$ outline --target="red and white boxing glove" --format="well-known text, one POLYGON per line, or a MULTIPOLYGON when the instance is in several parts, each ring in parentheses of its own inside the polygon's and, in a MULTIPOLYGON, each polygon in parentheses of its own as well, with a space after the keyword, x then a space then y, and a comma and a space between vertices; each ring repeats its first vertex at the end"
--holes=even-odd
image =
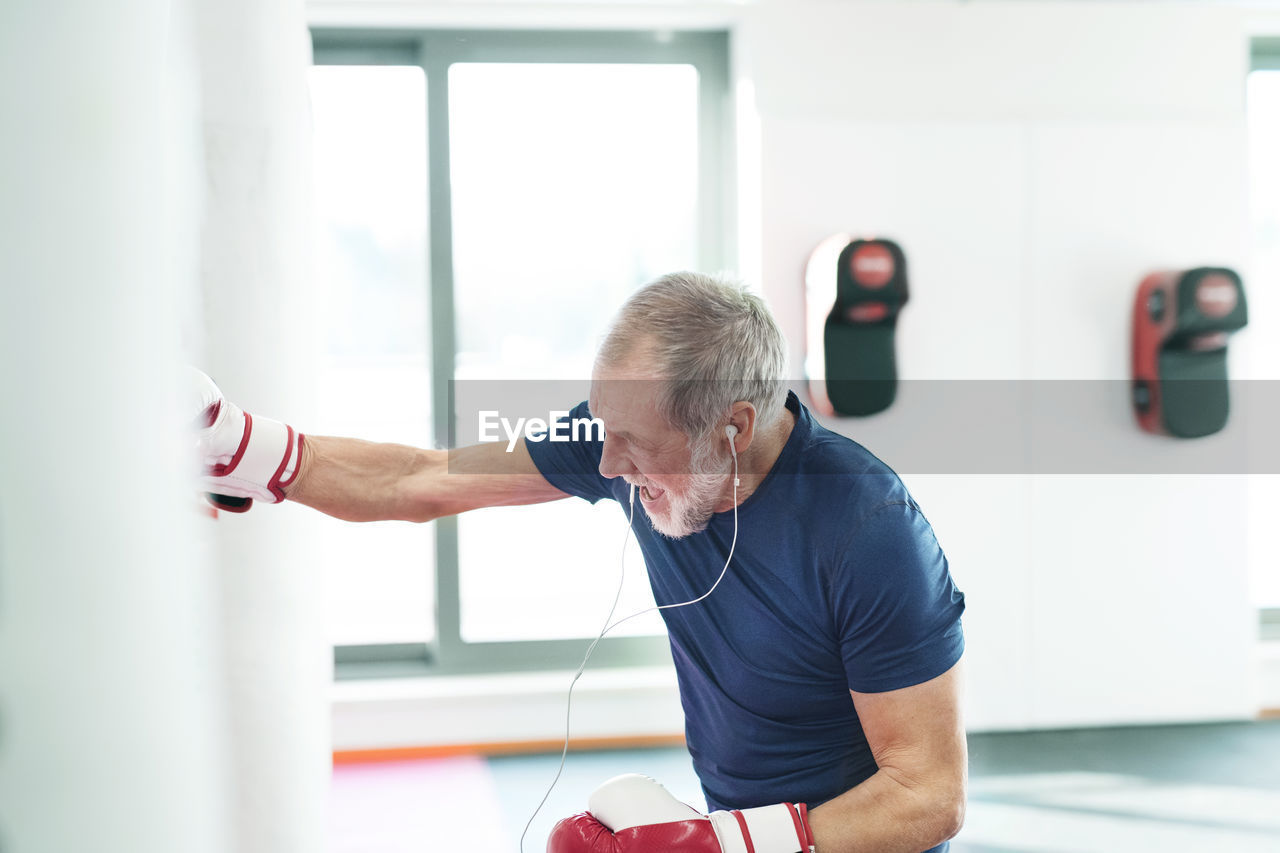
POLYGON ((750 809, 713 812, 706 816, 671 796, 660 784, 645 775, 629 774, 606 781, 589 798, 589 811, 560 821, 549 836, 546 853, 661 853, 668 850, 684 853, 814 853, 815 847, 805 805, 785 803, 750 809))
POLYGON ((197 370, 193 370, 192 385, 198 404, 196 411, 197 447, 202 485, 209 501, 216 508, 236 512, 247 512, 255 499, 275 504, 284 500, 284 490, 297 475, 304 436, 286 424, 265 418, 251 416, 225 398, 211 378, 197 370))

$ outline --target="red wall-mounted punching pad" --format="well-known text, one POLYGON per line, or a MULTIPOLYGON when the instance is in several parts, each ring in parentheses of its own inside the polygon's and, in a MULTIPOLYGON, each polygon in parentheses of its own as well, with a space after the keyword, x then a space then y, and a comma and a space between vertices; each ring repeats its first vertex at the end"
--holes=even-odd
POLYGON ((1226 426, 1229 410, 1227 375, 1227 344, 1230 335, 1247 324, 1247 307, 1241 279, 1235 271, 1225 268, 1202 267, 1183 271, 1162 271, 1149 274, 1140 283, 1133 307, 1132 330, 1133 403, 1140 428, 1148 432, 1187 438, 1213 434, 1226 426))

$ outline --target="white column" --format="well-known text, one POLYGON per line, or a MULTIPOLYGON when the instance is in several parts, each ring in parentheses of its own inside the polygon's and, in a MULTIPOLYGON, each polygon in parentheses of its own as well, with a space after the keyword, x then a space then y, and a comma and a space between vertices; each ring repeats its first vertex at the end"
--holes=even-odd
POLYGON ((212 576, 199 544, 209 523, 196 512, 172 381, 196 285, 197 151, 192 145, 197 90, 181 5, 161 0, 112 3, 18 0, 0 5, 0 465, 0 848, 7 853, 227 853, 228 779, 223 762, 225 729, 212 576))
MULTIPOLYGON (((306 76, 311 59, 301 0, 200 0, 197 9, 207 176, 202 267, 206 369, 230 398, 252 413, 283 420, 305 430, 314 410, 308 257, 311 118, 306 76)), ((325 849, 325 810, 330 769, 329 696, 331 653, 323 629, 322 577, 309 550, 308 525, 332 521, 296 505, 257 505, 249 514, 223 514, 216 523, 232 717, 230 758, 235 782, 235 853, 309 853, 325 849)))

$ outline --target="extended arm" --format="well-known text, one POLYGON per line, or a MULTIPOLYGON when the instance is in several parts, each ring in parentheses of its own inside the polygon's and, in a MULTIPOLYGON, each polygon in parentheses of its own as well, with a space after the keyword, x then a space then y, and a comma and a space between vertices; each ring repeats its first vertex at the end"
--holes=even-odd
POLYGON ((818 853, 921 853, 955 836, 963 823, 967 774, 967 749, 961 711, 961 667, 959 663, 942 675, 916 686, 883 693, 850 693, 879 770, 863 783, 809 812, 818 853))
POLYGON ((422 522, 480 507, 539 503, 568 497, 540 475, 522 439, 509 453, 506 443, 478 445, 451 451, 419 449, 403 445, 324 436, 305 436, 284 423, 250 416, 225 398, 210 378, 192 370, 192 389, 196 404, 197 449, 203 486, 214 506, 236 512, 247 511, 255 500, 276 503, 287 498, 348 521, 405 520, 422 522))
POLYGON ((505 443, 482 444, 450 451, 420 449, 398 444, 375 443, 349 438, 307 436, 303 445, 301 470, 294 484, 285 490, 286 498, 348 521, 366 521, 392 519, 422 522, 476 508, 539 503, 568 497, 544 478, 534 464, 522 439, 509 453, 505 443))

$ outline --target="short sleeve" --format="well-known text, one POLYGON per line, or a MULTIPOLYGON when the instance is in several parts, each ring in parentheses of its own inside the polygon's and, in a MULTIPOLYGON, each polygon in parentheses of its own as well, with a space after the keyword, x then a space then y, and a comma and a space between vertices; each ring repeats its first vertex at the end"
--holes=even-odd
POLYGON ((600 476, 599 467, 604 444, 596 431, 581 427, 574 429, 574 423, 584 424, 592 418, 585 400, 556 421, 556 426, 543 433, 525 439, 527 449, 538 470, 549 483, 568 494, 586 499, 593 504, 601 499, 614 497, 610 489, 611 479, 600 476))
POLYGON ((927 520, 912 501, 896 501, 880 506, 854 525, 854 531, 842 553, 835 555, 829 598, 849 687, 856 692, 884 692, 920 684, 947 672, 961 657, 964 647, 961 617, 965 606, 963 594, 956 586, 950 574, 948 562, 927 520))

